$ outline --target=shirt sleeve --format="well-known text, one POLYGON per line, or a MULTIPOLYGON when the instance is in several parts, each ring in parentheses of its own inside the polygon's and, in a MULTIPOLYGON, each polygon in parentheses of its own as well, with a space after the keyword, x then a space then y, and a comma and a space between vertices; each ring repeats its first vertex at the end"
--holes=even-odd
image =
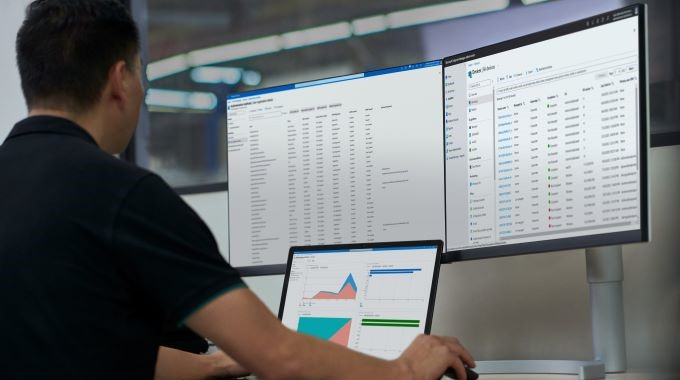
POLYGON ((185 326, 180 327, 174 326, 166 326, 163 330, 160 340, 160 345, 173 348, 180 350, 197 354, 204 353, 209 349, 209 344, 205 339, 196 334, 185 326))
POLYGON ((225 292, 245 286, 237 272, 222 257, 210 230, 197 214, 157 175, 149 174, 137 182, 122 202, 113 227, 112 242, 121 270, 131 283, 133 291, 163 316, 163 323, 179 326, 194 312, 225 292))

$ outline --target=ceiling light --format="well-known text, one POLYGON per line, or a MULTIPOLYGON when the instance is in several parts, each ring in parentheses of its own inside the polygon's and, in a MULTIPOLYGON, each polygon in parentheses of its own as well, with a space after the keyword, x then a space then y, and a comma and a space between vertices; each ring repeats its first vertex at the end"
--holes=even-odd
POLYGON ((357 35, 363 35, 385 31, 387 28, 387 20, 386 16, 382 15, 370 17, 358 19, 352 21, 353 34, 357 35))
POLYGON ((148 106, 162 107, 182 109, 205 110, 213 110, 217 105, 217 98, 214 93, 204 92, 193 92, 170 90, 152 88, 148 90, 145 100, 148 106))
POLYGON ((148 64, 146 69, 147 75, 147 79, 151 81, 175 74, 186 70, 190 67, 187 63, 185 54, 181 54, 154 62, 148 64))
POLYGON ((326 42, 334 41, 351 37, 352 33, 351 27, 348 22, 342 22, 340 23, 332 24, 313 28, 295 31, 280 35, 283 40, 283 48, 288 49, 313 45, 326 42))
POLYGON ((241 81, 243 70, 239 68, 227 67, 221 67, 205 66, 203 67, 199 67, 192 69, 190 75, 192 80, 198 83, 221 84, 235 85, 241 81))
POLYGON ((387 15, 389 28, 398 28, 417 25, 476 14, 504 9, 509 6, 509 0, 468 0, 421 7, 402 11, 392 12, 387 15))
POLYGON ((222 45, 205 49, 195 50, 187 54, 189 63, 193 66, 198 66, 209 65, 227 61, 230 61, 242 58, 256 56, 275 52, 281 49, 280 36, 269 36, 260 38, 222 45))
POLYGON ((256 86, 260 84, 262 80, 262 76, 259 72, 250 70, 243 72, 243 77, 242 79, 244 84, 250 86, 256 86))

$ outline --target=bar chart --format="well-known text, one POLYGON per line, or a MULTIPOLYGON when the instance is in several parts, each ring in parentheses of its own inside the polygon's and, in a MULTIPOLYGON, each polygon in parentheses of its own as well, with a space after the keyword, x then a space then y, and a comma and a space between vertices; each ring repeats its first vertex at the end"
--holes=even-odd
POLYGON ((427 294, 423 291, 428 289, 430 278, 428 275, 424 275, 422 267, 412 266, 407 266, 403 267, 383 268, 369 269, 366 283, 364 299, 368 301, 426 301, 427 294))
POLYGON ((403 317, 393 318, 389 318, 387 313, 380 316, 373 316, 361 318, 361 322, 357 329, 356 335, 355 348, 362 352, 389 360, 397 358, 404 350, 422 330, 422 322, 418 319, 407 319, 403 317))

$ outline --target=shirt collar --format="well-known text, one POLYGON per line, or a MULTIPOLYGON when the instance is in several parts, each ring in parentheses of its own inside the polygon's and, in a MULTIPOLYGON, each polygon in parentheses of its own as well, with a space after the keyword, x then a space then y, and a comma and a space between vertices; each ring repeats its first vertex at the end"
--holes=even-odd
POLYGON ((52 116, 31 116, 16 123, 7 138, 7 140, 24 135, 42 133, 58 134, 72 136, 93 144, 98 145, 93 137, 81 127, 72 121, 64 118, 52 116))

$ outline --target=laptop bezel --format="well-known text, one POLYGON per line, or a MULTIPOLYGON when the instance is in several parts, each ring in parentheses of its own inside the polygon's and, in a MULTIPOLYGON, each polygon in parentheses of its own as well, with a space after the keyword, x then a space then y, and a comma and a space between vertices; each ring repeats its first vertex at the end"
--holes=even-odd
POLYGON ((408 247, 421 246, 436 246, 437 250, 435 260, 432 278, 432 282, 428 307, 424 330, 424 334, 430 334, 436 296, 436 293, 443 251, 443 240, 419 240, 417 241, 381 242, 342 244, 303 246, 294 246, 290 247, 287 260, 286 269, 279 308, 278 319, 282 320, 285 307, 286 296, 288 287, 293 256, 295 252, 321 250, 356 250, 376 248, 408 247))

